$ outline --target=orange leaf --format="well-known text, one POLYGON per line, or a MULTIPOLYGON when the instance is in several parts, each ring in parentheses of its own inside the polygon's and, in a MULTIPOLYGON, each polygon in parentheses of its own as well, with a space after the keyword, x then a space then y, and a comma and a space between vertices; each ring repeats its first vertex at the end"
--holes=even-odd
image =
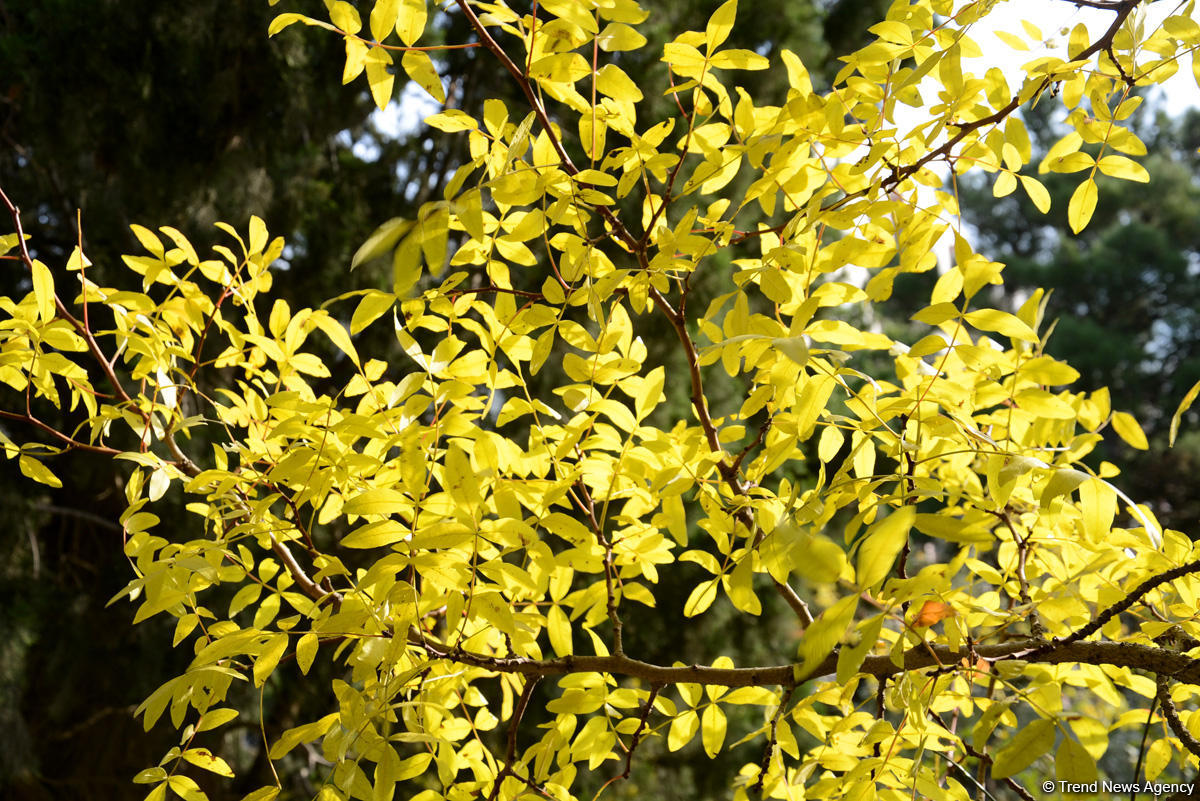
POLYGON ((950 605, 939 601, 927 600, 923 604, 914 619, 912 625, 917 628, 931 626, 938 622, 956 614, 954 608, 950 605))

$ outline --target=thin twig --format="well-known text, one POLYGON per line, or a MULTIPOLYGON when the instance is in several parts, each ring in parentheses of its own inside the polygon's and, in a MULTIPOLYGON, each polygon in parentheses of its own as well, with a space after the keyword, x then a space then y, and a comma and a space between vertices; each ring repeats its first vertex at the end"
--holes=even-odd
MULTIPOLYGON (((515 756, 518 730, 534 689, 543 677, 536 675, 529 678, 526 682, 512 716, 508 730, 505 757, 505 764, 494 780, 492 791, 489 795, 489 801, 495 801, 504 779, 509 776, 515 776, 513 765, 515 761, 515 756)), ((528 779, 521 779, 528 784, 528 779)))

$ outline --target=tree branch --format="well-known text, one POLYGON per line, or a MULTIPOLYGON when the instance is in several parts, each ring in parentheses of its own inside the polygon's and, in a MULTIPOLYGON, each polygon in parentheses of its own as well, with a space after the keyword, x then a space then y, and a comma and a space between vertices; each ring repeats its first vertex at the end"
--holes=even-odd
POLYGON ((1025 658, 1032 658, 1049 649, 1064 646, 1069 646, 1085 639, 1101 629, 1109 620, 1125 611, 1149 592, 1159 586, 1186 575, 1200 571, 1200 558, 1144 580, 1128 593, 1125 598, 1109 607, 1096 616, 1092 621, 1063 639, 1049 641, 1032 650, 1025 658))
POLYGON ((1161 673, 1156 676, 1157 699, 1162 711, 1163 715, 1172 731, 1182 744, 1194 755, 1200 757, 1200 743, 1190 732, 1180 719, 1173 701, 1171 698, 1167 676, 1161 673))
MULTIPOLYGON (((734 687, 791 686, 836 672, 838 656, 835 651, 808 673, 800 675, 800 664, 735 668, 720 668, 698 665, 661 666, 621 655, 601 656, 573 656, 539 660, 523 657, 498 657, 419 639, 414 633, 409 638, 409 644, 422 649, 435 658, 503 673, 537 676, 595 673, 633 677, 654 684, 695 683, 712 686, 734 687)), ((888 654, 868 656, 859 673, 883 679, 902 673, 931 667, 952 668, 965 660, 971 665, 977 657, 992 662, 1015 660, 1045 664, 1068 664, 1111 665, 1168 674, 1180 681, 1200 686, 1200 662, 1172 649, 1131 643, 1099 642, 1050 643, 1045 650, 1036 647, 1041 641, 1025 639, 999 644, 953 650, 946 646, 925 644, 906 651, 902 665, 896 665, 888 654)))

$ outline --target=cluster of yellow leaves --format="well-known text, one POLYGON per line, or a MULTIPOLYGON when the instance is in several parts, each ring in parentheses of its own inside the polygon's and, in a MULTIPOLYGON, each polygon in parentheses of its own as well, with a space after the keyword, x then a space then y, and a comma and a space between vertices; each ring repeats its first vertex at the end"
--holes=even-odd
MULTIPOLYGON (((744 737, 767 746, 767 760, 751 755, 734 783, 739 800, 755 786, 774 798, 967 798, 975 791, 940 760, 993 749, 993 777, 1014 776, 1057 746, 1057 779, 1088 781, 1114 729, 1145 720, 1128 699, 1154 696, 1153 682, 1124 667, 1003 662, 900 673, 887 687, 882 718, 864 707, 865 660, 941 644, 955 651, 1030 633, 1067 636, 1139 580, 1194 557, 1190 542, 1120 494, 1111 464, 1092 472, 1081 463, 1109 427, 1136 448, 1148 445, 1135 419, 1110 408, 1106 391, 1069 391, 1077 372, 1043 353, 1040 292, 1013 313, 986 305, 1003 267, 974 252, 957 230, 957 199, 934 167, 995 172, 997 197, 1022 187, 1043 211, 1051 199, 1027 169, 1032 145, 1015 109, 1060 89, 1072 131, 1052 148, 1037 172, 1088 172, 1069 202, 1070 226, 1082 230, 1097 204, 1097 174, 1145 181, 1140 140, 1121 124, 1138 105, 1130 89, 1163 80, 1200 41, 1191 3, 1153 32, 1128 15, 1104 48, 1072 30, 1068 58, 1038 58, 1018 77, 964 72, 962 58, 980 53, 969 32, 991 3, 900 0, 824 93, 816 91, 799 55, 783 51, 788 94, 762 106, 737 84, 737 72, 769 66, 759 53, 722 48, 736 20, 736 0, 664 47, 680 118, 638 120, 644 87, 611 54, 643 47, 645 12, 632 0, 546 0, 524 15, 501 3, 459 2, 483 39, 522 47, 508 58, 533 106, 519 110, 488 100, 481 119, 447 108, 427 123, 468 137, 470 160, 415 220, 389 220, 362 246, 352 266, 391 256, 394 290, 350 292, 328 309, 297 309, 266 297, 282 244, 254 217, 247 237, 203 261, 178 230, 133 228, 146 253, 125 258, 142 291, 97 287, 77 252, 78 298, 64 298, 49 267, 32 263, 33 290, 20 302, 0 297, 0 381, 86 419, 65 443, 111 450, 134 464, 122 523, 135 578, 122 594, 140 602, 136 620, 166 612, 195 658, 141 705, 147 728, 166 713, 182 744, 138 778, 155 798, 203 798, 185 764, 230 776, 228 764, 192 742, 239 714, 225 704, 236 681, 260 687, 279 670, 310 671, 318 659, 340 666, 329 690, 330 712, 268 744, 273 761, 311 742, 331 764, 319 798, 510 799, 538 793, 567 800, 580 770, 615 769, 639 738, 662 737, 671 751, 698 739, 710 757, 725 748, 729 705, 760 706, 761 726, 744 737), (819 609, 798 643, 792 682, 660 686, 623 661, 625 672, 573 669, 577 657, 624 659, 619 632, 655 605, 659 572, 686 561, 707 573, 681 609, 687 619, 725 602, 751 618, 762 611, 761 592, 794 584, 819 609), (916 318, 930 333, 910 344, 848 322, 847 309, 888 299, 897 275, 935 269, 934 245, 950 236, 956 256, 916 318), (168 540, 149 508, 177 485, 203 525, 168 540), (727 291, 698 313, 685 307, 691 276, 732 254, 727 291), (405 364, 360 356, 351 337, 390 317, 405 364), (542 727, 518 729, 531 675, 559 674, 542 727), (690 374, 669 378, 638 335, 652 330, 678 337, 690 374), (137 392, 110 400, 94 391, 87 358, 103 354, 137 392), (720 370, 747 388, 739 406, 710 410, 704 387, 720 370), (105 329, 89 342, 66 305, 104 312, 105 329), (672 387, 685 385, 695 414, 676 421, 661 406, 672 387), (543 394, 532 379, 553 356, 561 382, 543 394), (206 430, 213 452, 183 455, 193 428, 206 430), (896 568, 914 542, 926 544, 915 576, 896 568), (305 346, 318 329, 335 349, 325 362, 305 346), (580 142, 577 167, 557 123, 569 119, 580 142), (865 351, 892 365, 887 376, 863 372, 865 351), (208 601, 221 583, 235 588, 227 607, 208 601), (901 127, 897 103, 925 114, 901 127)), ((346 44, 345 82, 364 74, 380 108, 393 96, 394 60, 438 100, 446 100, 434 60, 416 44, 433 17, 422 0, 377 0, 365 27, 355 4, 328 0, 329 21, 285 12, 270 26, 272 36, 296 21, 334 31, 346 44)), ((1145 643, 1175 621, 1192 631, 1199 583, 1188 576, 1151 594, 1162 621, 1112 619, 1104 636, 1145 643)), ((17 444, 0 432, 5 451, 34 480, 59 485, 43 459, 64 445, 17 444)), ((1164 737, 1151 750, 1146 776, 1158 777, 1180 746, 1164 737)), ((737 654, 713 654, 712 667, 734 678, 737 654)), ((273 799, 280 788, 264 786, 246 801, 273 799)))

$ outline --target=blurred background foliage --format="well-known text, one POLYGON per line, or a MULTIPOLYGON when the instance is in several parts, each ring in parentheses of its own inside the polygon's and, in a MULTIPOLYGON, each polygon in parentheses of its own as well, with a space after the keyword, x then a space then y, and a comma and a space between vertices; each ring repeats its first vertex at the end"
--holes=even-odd
MULTIPOLYGON (((0 185, 22 209, 36 256, 59 268, 81 236, 99 282, 125 281, 119 254, 139 249, 128 224, 176 225, 199 246, 219 240, 211 224, 221 219, 240 227, 255 213, 289 242, 272 292, 296 306, 315 305, 352 288, 391 288, 391 271, 381 262, 348 273, 351 254, 388 217, 415 217, 422 202, 439 198, 449 170, 466 159, 466 140, 376 114, 363 84, 340 86, 342 47, 338 38, 298 26, 269 41, 265 29, 277 10, 261 2, 118 0, 0 0, 0 185)), ((8 460, 0 464, 0 545, 8 556, 0 570, 0 796, 17 800, 134 798, 140 795, 128 780, 172 745, 164 727, 145 735, 131 713, 165 676, 182 669, 191 655, 167 649, 173 622, 159 617, 133 628, 128 605, 104 606, 131 575, 121 549, 122 476, 108 462, 70 453, 55 465, 66 486, 56 491, 26 481, 8 460)), ((1177 400, 1200 374, 1200 285, 1195 282, 1199 243, 1195 116, 1175 120, 1160 112, 1142 131, 1155 190, 1118 181, 1104 187, 1094 224, 1079 239, 1063 234, 1070 179, 1047 182, 1056 204, 1046 219, 1018 196, 995 200, 986 184, 963 186, 966 215, 986 248, 1005 262, 1012 293, 1053 286, 1049 316, 1059 321, 1049 349, 1081 370, 1083 387, 1113 386, 1114 406, 1136 412, 1159 446, 1177 400)), ((724 653, 743 663, 788 661, 797 632, 793 616, 772 593, 765 593, 762 627, 733 627, 714 610, 699 625, 673 625, 696 576, 677 569, 664 574, 657 593, 662 616, 644 612, 625 634, 628 650, 652 661, 708 662, 724 653)), ((772 55, 785 46, 801 55, 818 86, 827 85, 840 64, 834 56, 865 44, 867 27, 885 14, 885 0, 760 0, 745 4, 729 45, 772 55)), ((735 750, 710 763, 697 746, 671 755, 659 739, 640 748, 632 779, 606 789, 608 796, 709 799, 717 780, 754 756, 735 750)), ((680 29, 702 27, 718 0, 645 0, 647 48, 618 56, 647 96, 638 113, 643 126, 676 115, 660 46, 680 29)), ((1188 530, 1200 513, 1191 476, 1200 460, 1200 441, 1186 440, 1166 457, 1127 454, 1108 442, 1102 458, 1136 466, 1125 474, 1131 495, 1152 501, 1167 524, 1188 530)), ((436 56, 452 104, 475 113, 493 96, 522 112, 525 104, 485 52, 457 49, 436 56)), ((204 783, 213 800, 234 799, 272 779, 261 745, 257 696, 246 696, 241 729, 208 746, 233 762, 239 779, 204 783)), ((263 696, 263 713, 272 739, 320 703, 321 677, 281 674, 263 696)), ((310 798, 324 773, 319 753, 293 752, 281 775, 289 798, 310 798)), ((674 332, 648 314, 636 322, 653 362, 681 376, 674 332)), ((928 276, 905 276, 879 325, 898 326, 928 297, 928 276)), ((728 286, 732 265, 714 263, 694 279, 689 307, 699 313, 728 286)), ((759 103, 780 102, 787 92, 785 71, 739 74, 759 103)), ((715 364, 705 376, 715 413, 729 414, 742 390, 715 364)), ((408 369, 386 324, 364 331, 360 349, 387 355, 395 370, 408 369)), ((671 380, 661 422, 691 414, 686 382, 671 380)), ((461 14, 440 15, 434 41, 469 41, 461 14)), ((199 536, 195 518, 169 506, 156 512, 183 537, 199 536)), ((423 94, 397 81, 400 120, 418 116, 423 94)), ((0 294, 28 292, 26 279, 11 268, 0 273, 0 294)), ((1054 122, 1031 116, 1029 126, 1043 149, 1054 141, 1054 122)), ((287 9, 322 16, 317 0, 288 0, 287 9)), ((730 741, 762 721, 730 720, 730 741)), ((555 381, 551 358, 542 381, 555 381)))

